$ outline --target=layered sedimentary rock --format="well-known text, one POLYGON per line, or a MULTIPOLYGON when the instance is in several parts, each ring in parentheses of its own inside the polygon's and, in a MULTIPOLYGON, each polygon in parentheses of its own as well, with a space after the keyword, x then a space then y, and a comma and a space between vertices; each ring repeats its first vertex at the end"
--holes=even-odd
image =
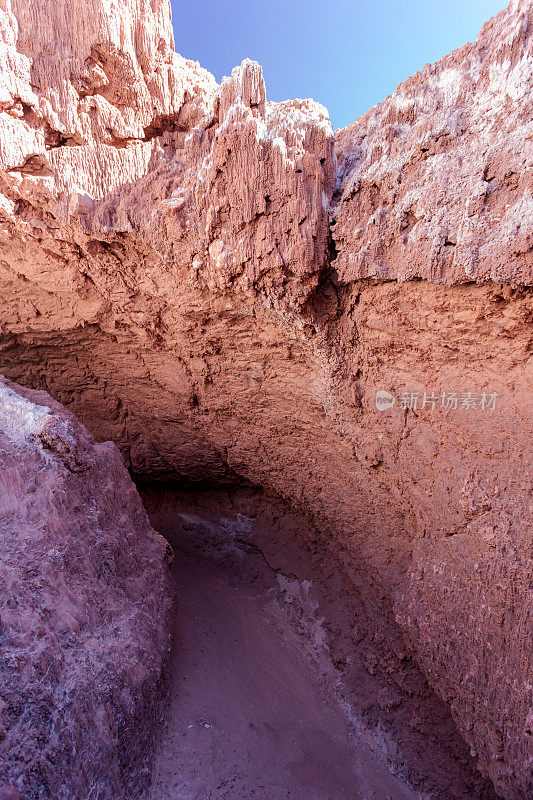
POLYGON ((410 442, 385 456, 404 492, 408 484, 420 538, 414 543, 408 588, 396 596, 396 617, 416 650, 417 660, 449 704, 483 771, 491 776, 498 791, 516 798, 532 792, 531 676, 533 669, 531 641, 531 558, 530 449, 520 438, 531 436, 532 373, 528 342, 531 331, 531 296, 522 289, 533 282, 533 8, 530 2, 512 2, 507 10, 485 24, 477 41, 426 67, 352 125, 337 134, 339 173, 332 209, 332 233, 337 254, 334 264, 341 284, 356 286, 361 279, 378 279, 381 285, 360 294, 364 306, 353 311, 366 356, 360 384, 363 402, 380 386, 405 399, 404 419, 390 412, 381 430, 390 449, 398 441, 410 442), (411 283, 407 291, 386 281, 401 283, 415 279, 437 284, 411 283), (489 394, 497 394, 497 408, 487 413, 489 394), (454 406, 453 391, 459 390, 458 413, 454 406))
POLYGON ((158 686, 169 645, 170 586, 168 545, 150 526, 141 502, 114 444, 97 444, 83 426, 45 393, 23 389, 0 378, 0 636, 0 797, 12 798, 128 797, 143 781, 142 765, 158 686))
POLYGON ((173 54, 168 2, 122 2, 116 10, 85 3, 74 26, 63 2, 46 9, 13 0, 2 11, 2 144, 0 252, 1 320, 0 369, 23 384, 44 389, 77 413, 99 440, 113 439, 136 474, 228 481, 243 477, 280 494, 309 513, 345 571, 345 591, 355 596, 352 648, 388 686, 388 700, 368 700, 366 716, 398 740, 399 758, 411 763, 411 778, 435 796, 471 797, 475 790, 461 770, 434 757, 444 738, 457 761, 463 757, 444 720, 437 724, 425 677, 447 704, 477 763, 503 797, 524 799, 530 790, 528 587, 531 571, 527 492, 528 348, 532 281, 531 4, 517 1, 484 27, 478 40, 410 79, 354 125, 334 135, 324 108, 309 100, 269 104, 259 66, 247 60, 219 85, 200 67, 173 54), (375 404, 378 389, 392 396, 381 411, 375 404), (405 697, 421 697, 416 720, 405 697))

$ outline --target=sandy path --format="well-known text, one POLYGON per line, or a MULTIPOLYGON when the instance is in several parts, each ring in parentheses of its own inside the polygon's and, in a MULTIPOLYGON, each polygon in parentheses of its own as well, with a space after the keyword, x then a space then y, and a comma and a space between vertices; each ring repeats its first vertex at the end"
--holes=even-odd
POLYGON ((212 559, 209 554, 176 552, 178 603, 171 667, 169 706, 157 749, 151 790, 146 800, 378 800, 405 800, 415 797, 356 736, 316 666, 311 661, 278 598, 277 578, 258 554, 227 551, 222 559, 212 559))

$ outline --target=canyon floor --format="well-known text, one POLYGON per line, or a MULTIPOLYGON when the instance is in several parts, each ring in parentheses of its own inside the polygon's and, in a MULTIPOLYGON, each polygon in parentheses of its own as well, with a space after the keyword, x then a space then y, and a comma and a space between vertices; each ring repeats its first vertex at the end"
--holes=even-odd
MULTIPOLYGON (((168 692, 161 726, 157 735, 151 785, 146 800, 409 800, 423 796, 410 788, 390 734, 365 728, 349 702, 343 673, 335 663, 327 641, 332 630, 342 626, 347 611, 341 595, 334 599, 323 618, 319 598, 318 576, 309 572, 309 554, 298 545, 294 518, 282 508, 241 492, 172 492, 148 486, 140 490, 152 523, 171 543, 175 552, 174 571, 177 600, 173 644, 168 672, 168 692)), ((367 671, 352 664, 351 691, 370 692, 367 671)), ((446 757, 432 747, 436 776, 446 765, 446 757)))
POLYGON ((408 800, 416 796, 401 780, 391 775, 383 757, 379 757, 360 739, 334 692, 335 676, 323 647, 321 627, 310 601, 305 609, 306 586, 272 569, 248 538, 251 519, 239 514, 220 519, 217 525, 207 518, 166 509, 165 532, 174 543, 176 560, 174 569, 178 599, 173 648, 169 672, 169 694, 166 717, 159 735, 150 800, 370 800, 408 800), (290 606, 300 603, 297 623, 290 606))
POLYGON ((150 800, 243 800, 248 797, 261 800, 370 800, 375 798, 407 800, 416 796, 388 773, 387 768, 359 741, 328 688, 308 662, 303 645, 277 600, 275 585, 266 591, 261 574, 257 586, 244 577, 212 564, 205 558, 182 557, 177 572, 180 616, 176 620, 176 638, 171 667, 169 714, 159 746, 150 800))

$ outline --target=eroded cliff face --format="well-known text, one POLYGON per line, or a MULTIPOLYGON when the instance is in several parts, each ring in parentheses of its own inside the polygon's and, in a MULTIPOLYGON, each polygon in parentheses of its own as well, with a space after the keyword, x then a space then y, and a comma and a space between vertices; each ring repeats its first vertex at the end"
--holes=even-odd
POLYGON ((2 650, 0 662, 0 797, 10 800, 21 798, 128 797, 147 780, 141 769, 154 716, 154 701, 169 648, 171 593, 169 561, 170 549, 163 538, 153 531, 118 450, 112 443, 98 444, 75 418, 44 392, 27 390, 0 379, 0 603, 2 650))
POLYGON ((348 128, 338 132, 339 177, 332 230, 339 253, 335 265, 343 282, 369 277, 402 280, 421 278, 448 285, 482 280, 518 286, 531 283, 531 262, 533 202, 531 176, 533 149, 531 3, 512 1, 507 10, 485 24, 476 43, 468 44, 399 85, 394 93, 348 128))
MULTIPOLYGON (((310 100, 268 104, 259 65, 246 61, 218 86, 211 75, 173 53, 168 3, 122 2, 118 13, 85 3, 74 26, 63 2, 41 9, 13 0, 3 8, 0 280, 2 303, 1 371, 25 385, 42 388, 76 412, 97 438, 115 440, 134 474, 230 482, 240 476, 276 492, 309 514, 345 573, 345 590, 356 598, 351 646, 389 688, 390 701, 368 700, 367 715, 385 702, 385 729, 397 730, 409 694, 427 698, 410 724, 413 739, 442 740, 425 681, 445 700, 480 769, 506 798, 525 798, 531 789, 530 648, 527 631, 531 546, 527 487, 530 380, 528 356, 532 266, 532 10, 529 2, 514 2, 484 27, 478 39, 401 85, 392 96, 335 137, 324 108, 310 100), (375 400, 378 389, 393 395, 395 405, 378 411, 375 400)), ((437 796, 469 797, 476 791, 462 772, 441 766, 436 788, 412 767, 411 777, 437 796)), ((446 734, 456 756, 461 745, 446 734)))

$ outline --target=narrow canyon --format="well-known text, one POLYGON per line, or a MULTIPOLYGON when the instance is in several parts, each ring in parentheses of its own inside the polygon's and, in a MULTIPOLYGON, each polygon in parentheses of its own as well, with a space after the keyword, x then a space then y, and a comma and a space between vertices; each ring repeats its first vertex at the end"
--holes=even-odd
POLYGON ((269 103, 260 65, 247 59, 219 84, 207 70, 175 53, 169 0, 0 1, 0 800, 527 800, 533 796, 532 498, 533 2, 516 0, 484 25, 478 38, 413 76, 349 127, 334 132, 326 109, 311 99, 269 103))

